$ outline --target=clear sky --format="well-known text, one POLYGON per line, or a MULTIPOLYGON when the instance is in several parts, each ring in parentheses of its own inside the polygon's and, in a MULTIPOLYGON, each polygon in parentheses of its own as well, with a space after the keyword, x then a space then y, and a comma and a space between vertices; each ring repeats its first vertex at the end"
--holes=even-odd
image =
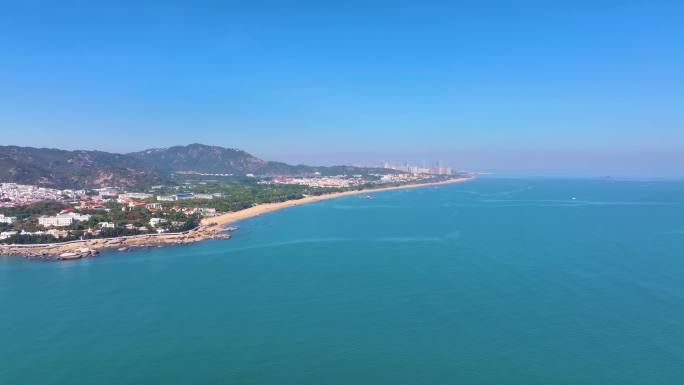
POLYGON ((60 1, 4 0, 0 8, 0 144, 107 150, 121 152, 196 142, 241 148, 267 159, 316 164, 440 160, 462 169, 589 175, 684 176, 684 2, 680 1, 285 1, 60 1))

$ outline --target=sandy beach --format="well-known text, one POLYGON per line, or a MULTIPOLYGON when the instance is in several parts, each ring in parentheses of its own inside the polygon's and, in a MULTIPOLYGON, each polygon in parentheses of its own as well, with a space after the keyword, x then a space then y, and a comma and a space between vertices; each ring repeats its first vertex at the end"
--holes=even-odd
POLYGON ((315 202, 343 197, 347 196, 394 190, 415 188, 433 186, 464 182, 471 179, 473 177, 461 177, 438 182, 413 184, 397 186, 340 192, 314 196, 309 196, 301 199, 275 203, 260 204, 237 212, 223 214, 218 216, 203 219, 201 224, 205 226, 211 224, 226 225, 274 211, 286 208, 293 207, 315 202))
POLYGON ((135 248, 144 248, 188 244, 210 239, 227 239, 231 237, 225 232, 236 229, 226 226, 236 222, 278 210, 320 201, 348 196, 385 191, 425 187, 464 182, 472 177, 461 177, 438 182, 413 184, 398 186, 340 192, 308 197, 282 202, 261 204, 240 211, 222 214, 214 217, 204 218, 196 229, 180 233, 168 233, 128 236, 112 238, 106 238, 46 244, 22 245, 8 245, 0 244, 0 255, 14 255, 41 258, 75 259, 94 256, 104 249, 123 251, 135 248))

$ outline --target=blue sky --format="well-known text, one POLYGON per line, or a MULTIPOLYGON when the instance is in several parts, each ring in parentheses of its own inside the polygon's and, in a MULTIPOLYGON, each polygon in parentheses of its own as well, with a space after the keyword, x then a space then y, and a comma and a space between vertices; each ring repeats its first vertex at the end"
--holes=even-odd
POLYGON ((125 2, 5 0, 0 13, 0 144, 96 149, 120 152, 195 142, 241 148, 268 159, 317 164, 441 160, 462 169, 582 175, 684 176, 684 2, 647 1, 508 1, 375 1, 125 2))

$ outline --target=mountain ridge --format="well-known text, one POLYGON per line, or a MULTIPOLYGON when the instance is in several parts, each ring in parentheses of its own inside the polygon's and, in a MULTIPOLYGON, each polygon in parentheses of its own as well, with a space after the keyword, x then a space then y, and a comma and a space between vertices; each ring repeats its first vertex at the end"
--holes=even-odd
POLYGON ((379 173, 388 173, 386 169, 349 166, 321 166, 291 165, 281 162, 263 160, 241 149, 216 146, 195 143, 187 145, 180 145, 163 148, 154 148, 123 154, 94 150, 69 150, 14 146, 0 146, 0 182, 11 182, 41 185, 48 187, 65 188, 102 187, 112 185, 127 187, 141 187, 170 182, 174 173, 185 172, 232 174, 251 174, 269 176, 322 174, 331 175, 374 172, 379 173))

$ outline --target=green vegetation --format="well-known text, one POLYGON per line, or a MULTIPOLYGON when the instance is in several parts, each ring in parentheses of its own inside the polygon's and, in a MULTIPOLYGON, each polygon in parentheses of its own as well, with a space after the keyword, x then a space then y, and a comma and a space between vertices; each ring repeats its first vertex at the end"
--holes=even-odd
POLYGON ((11 225, 7 224, 2 224, 6 226, 0 227, 0 231, 11 231, 9 230, 33 232, 42 230, 42 227, 38 225, 38 217, 45 215, 54 215, 58 213, 69 206, 60 202, 44 201, 46 202, 38 202, 31 205, 12 207, 4 207, 0 208, 0 213, 6 216, 16 217, 17 221, 11 225))
POLYGON ((29 244, 48 243, 63 242, 67 241, 76 240, 80 238, 74 235, 70 235, 64 238, 56 239, 50 235, 30 235, 16 234, 0 241, 0 243, 9 244, 29 244))
MULTIPOLYGON (((348 188, 322 188, 291 184, 271 184, 268 177, 257 178, 241 175, 219 176, 204 176, 192 174, 175 174, 166 186, 157 187, 153 190, 131 190, 152 192, 154 197, 144 200, 148 203, 161 203, 161 209, 157 207, 153 210, 144 207, 131 209, 127 206, 111 201, 104 203, 104 209, 92 210, 75 210, 80 213, 92 215, 88 221, 78 222, 57 229, 68 232, 67 237, 61 237, 58 241, 77 239, 104 238, 162 232, 181 232, 197 227, 201 219, 197 209, 215 209, 217 213, 239 211, 259 204, 279 202, 328 193, 371 188, 397 186, 416 181, 397 182, 377 184, 378 177, 374 175, 364 176, 365 184, 348 188), (156 197, 160 195, 175 195, 184 192, 192 192, 196 194, 211 194, 213 199, 181 199, 174 201, 157 201, 156 197), (150 222, 154 218, 163 219, 153 227, 150 222)), ((35 232, 47 230, 38 224, 38 218, 43 215, 54 215, 71 206, 57 202, 41 202, 32 205, 0 208, 2 215, 18 217, 14 224, 0 224, 0 231, 35 232)), ((3 240, 0 243, 34 243, 55 242, 56 238, 46 234, 15 234, 3 240)), ((421 179, 420 183, 447 180, 450 176, 433 176, 421 179)), ((98 205, 103 203, 98 199, 88 203, 98 205)), ((335 171, 351 171, 349 168, 335 171)))
MULTIPOLYGON (((156 233, 157 228, 162 228, 167 232, 180 232, 189 230, 198 226, 200 219, 198 215, 188 215, 176 209, 165 208, 161 210, 152 211, 142 208, 122 210, 123 205, 112 203, 108 203, 108 211, 93 211, 81 210, 82 213, 91 215, 90 220, 82 222, 75 222, 69 226, 59 227, 59 231, 68 231, 68 236, 55 239, 52 235, 44 234, 14 234, 7 238, 0 240, 0 243, 9 244, 50 243, 81 239, 106 238, 113 237, 156 233), (155 228, 149 225, 152 218, 162 218, 166 221, 155 228), (102 222, 113 223, 115 228, 102 228, 98 225, 102 222)), ((12 224, 0 224, 0 231, 35 232, 47 230, 38 224, 38 217, 42 215, 54 215, 67 206, 53 202, 43 202, 35 205, 7 208, 2 208, 2 213, 8 213, 21 219, 12 224)))
POLYGON ((103 183, 129 187, 140 187, 158 184, 167 179, 165 175, 158 172, 153 168, 128 155, 110 153, 99 151, 69 151, 54 149, 11 146, 0 146, 0 181, 44 186, 56 188, 77 188, 98 187, 103 183))
POLYGON ((0 214, 7 216, 17 217, 20 220, 32 217, 36 218, 42 215, 53 215, 68 207, 66 204, 59 202, 44 201, 46 202, 38 202, 31 205, 12 207, 0 207, 0 214))
POLYGON ((53 149, 11 146, 0 146, 0 181, 44 186, 56 188, 68 188, 77 189, 109 186, 113 185, 131 188, 148 188, 153 185, 168 184, 177 172, 244 175, 249 174, 266 176, 317 175, 327 176, 338 175, 362 175, 396 173, 387 169, 346 166, 321 167, 301 165, 290 165, 283 163, 262 160, 242 150, 197 144, 178 146, 161 149, 153 149, 126 154, 118 154, 99 151, 69 151, 53 149))

